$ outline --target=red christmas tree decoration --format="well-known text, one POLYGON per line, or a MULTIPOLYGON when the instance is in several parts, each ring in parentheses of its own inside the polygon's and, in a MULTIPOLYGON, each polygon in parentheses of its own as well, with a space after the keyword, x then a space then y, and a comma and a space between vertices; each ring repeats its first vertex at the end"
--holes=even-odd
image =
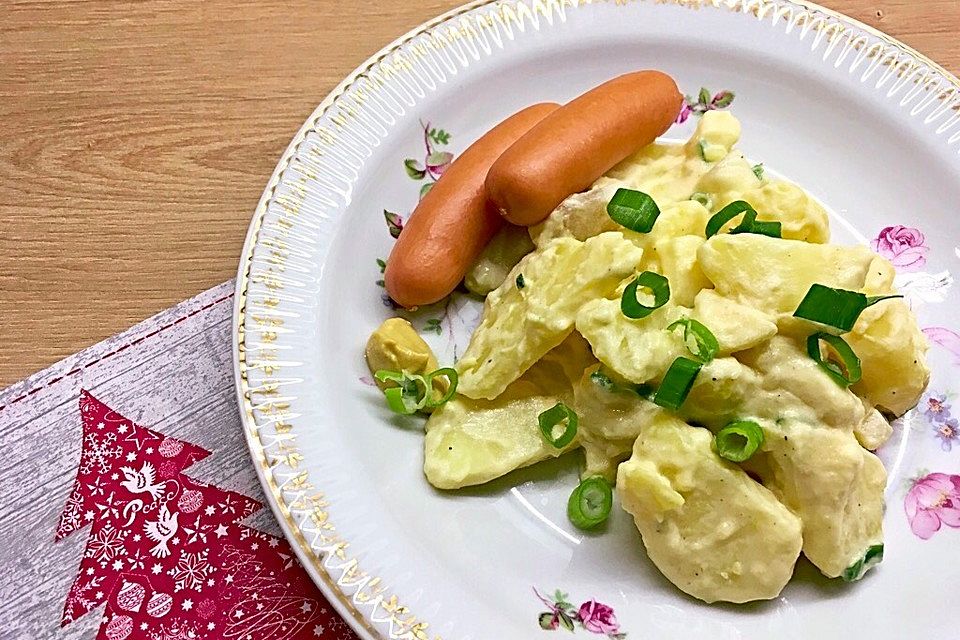
POLYGON ((207 639, 292 640, 323 638, 350 640, 357 638, 336 615, 294 557, 286 541, 239 524, 262 505, 241 494, 211 486, 185 476, 182 471, 211 452, 138 425, 114 411, 84 390, 79 397, 83 426, 83 446, 74 487, 62 513, 56 533, 57 541, 90 524, 91 528, 78 572, 65 602, 61 626, 65 626, 107 603, 96 640, 200 640, 207 639))

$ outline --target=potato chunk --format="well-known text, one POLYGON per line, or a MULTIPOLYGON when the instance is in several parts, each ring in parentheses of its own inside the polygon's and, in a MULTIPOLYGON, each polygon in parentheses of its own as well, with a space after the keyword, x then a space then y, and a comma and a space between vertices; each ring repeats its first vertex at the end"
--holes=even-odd
POLYGON ((487 297, 482 319, 457 367, 460 378, 458 392, 475 399, 493 399, 552 348, 559 344, 572 330, 578 311, 587 301, 604 297, 614 291, 619 283, 634 272, 642 257, 642 250, 616 232, 608 232, 582 242, 569 238, 561 238, 522 258, 504 283, 487 297), (516 276, 524 275, 524 288, 517 287, 516 276))
POLYGON ((663 574, 683 591, 706 602, 725 601, 739 603, 776 597, 790 578, 802 544, 800 520, 767 489, 754 481, 739 467, 723 460, 712 450, 712 434, 705 429, 693 427, 673 418, 666 417, 643 429, 635 444, 632 457, 618 468, 617 490, 624 508, 633 515, 649 556, 663 574))

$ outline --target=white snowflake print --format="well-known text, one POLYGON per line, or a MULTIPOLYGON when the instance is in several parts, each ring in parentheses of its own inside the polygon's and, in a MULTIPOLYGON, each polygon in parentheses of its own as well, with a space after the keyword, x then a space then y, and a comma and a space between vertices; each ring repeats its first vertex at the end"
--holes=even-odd
POLYGON ((124 541, 127 535, 127 531, 122 531, 117 529, 108 521, 104 526, 93 534, 88 540, 85 556, 104 563, 125 554, 124 541))
POLYGON ((187 544, 196 543, 194 542, 200 541, 205 544, 207 543, 207 533, 212 527, 209 525, 201 524, 201 516, 199 513, 193 524, 190 525, 186 524, 182 525, 181 529, 186 535, 186 540, 187 544))
POLYGON ((177 564, 169 573, 175 580, 174 593, 185 589, 196 591, 201 591, 208 576, 215 572, 216 568, 208 562, 208 549, 197 552, 184 552, 177 564))
POLYGON ((234 500, 232 500, 230 495, 227 495, 223 501, 217 506, 220 506, 222 514, 235 514, 237 506, 234 500))
MULTIPOLYGON (((129 570, 133 571, 138 570, 145 570, 145 562, 150 558, 143 556, 142 551, 139 547, 135 547, 132 552, 128 552, 127 561, 129 565, 129 570)), ((135 539, 138 536, 134 536, 135 539)))
POLYGON ((107 433, 99 440, 94 432, 85 436, 84 450, 86 455, 83 456, 79 468, 80 474, 91 474, 95 465, 101 474, 107 474, 110 468, 110 461, 122 454, 122 449, 119 445, 115 445, 117 439, 115 434, 107 433))
POLYGON ((106 483, 102 476, 97 475, 86 485, 88 492, 91 497, 105 494, 106 483))

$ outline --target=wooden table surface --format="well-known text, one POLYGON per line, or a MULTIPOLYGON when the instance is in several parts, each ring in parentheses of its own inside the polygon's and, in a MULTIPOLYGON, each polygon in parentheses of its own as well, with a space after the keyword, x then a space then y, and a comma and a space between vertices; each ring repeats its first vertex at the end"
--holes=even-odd
MULTIPOLYGON (((248 220, 282 150, 316 104, 350 71, 386 43, 420 23, 459 4, 461 0, 391 0, 351 2, 324 0, 262 0, 254 2, 176 0, 129 2, 114 0, 62 1, 5 0, 0 3, 0 323, 0 388, 234 275, 248 220)), ((826 5, 879 28, 922 51, 955 73, 960 73, 960 0, 823 0, 826 5)))

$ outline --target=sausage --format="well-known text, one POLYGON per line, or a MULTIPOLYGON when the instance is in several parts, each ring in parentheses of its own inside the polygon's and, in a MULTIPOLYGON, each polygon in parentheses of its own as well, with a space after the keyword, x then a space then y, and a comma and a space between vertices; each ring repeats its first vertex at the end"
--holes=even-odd
POLYGON ((541 103, 525 108, 500 123, 467 148, 446 170, 433 187, 420 201, 396 242, 387 262, 385 274, 385 287, 391 298, 402 306, 410 308, 439 301, 453 291, 491 238, 503 226, 503 219, 487 201, 484 185, 487 172, 499 155, 544 117, 560 107, 554 103, 541 103))
POLYGON ((663 72, 647 70, 622 75, 591 89, 543 119, 501 155, 488 172, 485 185, 488 196, 505 219, 514 224, 528 226, 541 222, 569 195, 586 189, 612 167, 665 132, 676 119, 682 104, 682 97, 674 80, 663 72))

